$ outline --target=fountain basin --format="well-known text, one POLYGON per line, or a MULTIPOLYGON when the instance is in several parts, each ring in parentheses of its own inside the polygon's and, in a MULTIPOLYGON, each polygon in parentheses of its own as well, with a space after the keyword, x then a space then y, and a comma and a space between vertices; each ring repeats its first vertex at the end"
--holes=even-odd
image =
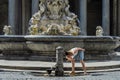
POLYGON ((120 37, 105 36, 101 37, 91 36, 47 36, 41 35, 43 36, 36 36, 38 35, 33 36, 25 35, 26 36, 18 35, 20 36, 16 35, 12 35, 10 36, 0 36, 0 49, 1 53, 5 55, 5 54, 10 55, 15 54, 20 55, 21 53, 23 57, 25 53, 26 54, 37 55, 41 56, 44 55, 50 56, 53 55, 53 56, 55 55, 56 47, 61 46, 65 49, 63 50, 69 50, 70 48, 77 47, 81 47, 86 49, 86 54, 93 55, 99 55, 103 54, 108 55, 108 53, 112 52, 116 48, 120 46, 120 37))

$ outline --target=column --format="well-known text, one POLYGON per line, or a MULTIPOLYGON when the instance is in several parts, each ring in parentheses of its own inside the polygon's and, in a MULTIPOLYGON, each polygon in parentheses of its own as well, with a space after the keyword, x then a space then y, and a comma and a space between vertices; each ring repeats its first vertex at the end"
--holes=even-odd
POLYGON ((117 0, 113 0, 113 16, 112 14, 113 21, 113 26, 112 27, 113 31, 113 35, 116 36, 117 34, 117 14, 118 16, 117 12, 117 8, 118 4, 117 6, 117 0))
POLYGON ((39 10, 39 0, 32 0, 32 15, 39 10))
POLYGON ((22 0, 22 34, 25 35, 26 35, 28 30, 30 17, 31 17, 31 11, 30 8, 31 10, 30 6, 31 8, 30 1, 31 0, 22 0))
POLYGON ((16 4, 16 0, 10 0, 8 1, 9 3, 8 9, 9 7, 8 12, 8 25, 12 26, 13 28, 13 34, 15 34, 15 30, 14 32, 15 28, 15 22, 16 16, 15 18, 16 13, 15 15, 16 9, 15 11, 16 7, 15 8, 16 4))
POLYGON ((110 34, 110 0, 102 0, 102 26, 104 31, 104 35, 107 36, 111 35, 110 34))
POLYGON ((21 15, 22 17, 21 12, 22 12, 21 9, 21 1, 19 0, 9 0, 9 7, 8 16, 9 14, 8 19, 9 17, 8 21, 9 25, 13 27, 13 34, 19 35, 20 33, 21 35, 21 15))
POLYGON ((80 0, 79 3, 80 11, 79 11, 80 25, 81 31, 81 35, 87 35, 87 0, 80 0))

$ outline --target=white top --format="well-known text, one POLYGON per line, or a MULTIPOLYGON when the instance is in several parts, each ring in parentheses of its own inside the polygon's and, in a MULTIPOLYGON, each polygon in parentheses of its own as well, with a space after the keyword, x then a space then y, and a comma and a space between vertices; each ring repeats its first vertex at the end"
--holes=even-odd
POLYGON ((78 53, 78 51, 75 52, 75 50, 78 48, 76 47, 69 50, 69 51, 73 53, 74 54, 78 53))
POLYGON ((75 50, 77 49, 77 47, 73 48, 69 50, 71 52, 73 53, 73 56, 72 57, 74 57, 75 55, 77 55, 78 51, 75 50), (76 51, 76 52, 75 51, 76 51))

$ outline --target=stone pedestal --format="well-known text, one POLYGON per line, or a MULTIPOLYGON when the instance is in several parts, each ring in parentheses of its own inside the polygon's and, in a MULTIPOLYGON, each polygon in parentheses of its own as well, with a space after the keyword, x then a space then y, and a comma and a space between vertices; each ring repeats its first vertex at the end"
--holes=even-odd
POLYGON ((63 76, 64 75, 63 64, 63 54, 64 52, 62 47, 60 46, 56 48, 56 63, 55 76, 63 76))

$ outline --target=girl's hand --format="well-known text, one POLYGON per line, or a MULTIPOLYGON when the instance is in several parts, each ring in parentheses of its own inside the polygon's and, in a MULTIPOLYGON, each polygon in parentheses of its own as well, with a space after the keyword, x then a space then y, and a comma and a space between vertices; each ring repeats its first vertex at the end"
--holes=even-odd
POLYGON ((82 49, 82 51, 85 51, 85 49, 82 49))
POLYGON ((85 49, 81 48, 76 48, 78 49, 74 51, 82 50, 80 51, 85 51, 85 49))

